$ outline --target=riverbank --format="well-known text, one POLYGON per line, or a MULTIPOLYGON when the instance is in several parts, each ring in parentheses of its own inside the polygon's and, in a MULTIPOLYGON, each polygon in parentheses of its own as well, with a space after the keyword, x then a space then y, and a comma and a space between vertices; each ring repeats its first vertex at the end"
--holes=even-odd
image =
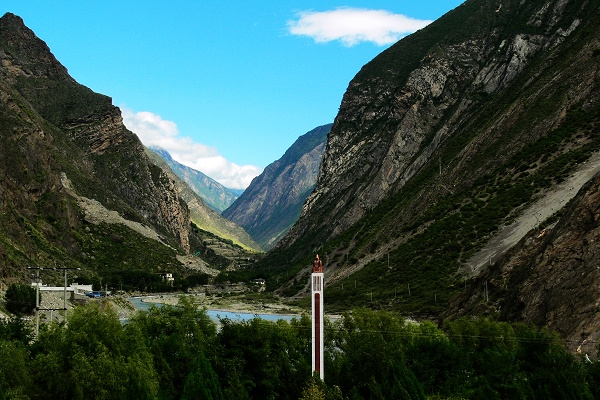
MULTIPOLYGON (((246 296, 242 295, 238 296, 230 296, 208 295, 204 293, 196 293, 185 295, 193 298, 198 307, 235 313, 254 314, 275 314, 296 315, 299 317, 302 313, 306 313, 306 310, 274 300, 265 301, 258 299, 250 299, 246 296)), ((179 298, 183 294, 158 294, 154 295, 145 296, 141 299, 145 303, 157 303, 171 305, 177 305, 179 298)))

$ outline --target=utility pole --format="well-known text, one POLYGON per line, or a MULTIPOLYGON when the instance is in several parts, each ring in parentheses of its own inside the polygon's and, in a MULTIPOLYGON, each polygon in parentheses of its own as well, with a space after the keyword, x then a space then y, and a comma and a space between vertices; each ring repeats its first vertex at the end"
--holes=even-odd
POLYGON ((488 290, 488 283, 486 280, 485 285, 485 293, 486 303, 487 303, 489 299, 488 290))
MULTIPOLYGON (((39 290, 40 284, 39 273, 45 269, 48 270, 64 270, 64 285, 63 289, 64 297, 64 318, 66 319, 67 306, 66 305, 67 274, 67 270, 80 270, 80 268, 72 267, 54 267, 50 268, 38 267, 27 267, 27 269, 32 270, 36 270, 36 327, 35 334, 37 338, 39 331, 39 311, 41 310, 39 300, 39 290)), ((50 311, 60 310, 60 308, 46 308, 42 310, 50 311)))
POLYGON ((35 269, 36 271, 36 276, 35 274, 36 282, 36 324, 35 335, 37 338, 39 331, 39 310, 40 306, 39 301, 39 287, 40 283, 39 278, 39 271, 44 269, 43 268, 27 267, 27 269, 35 269))
POLYGON ((64 300, 63 307, 65 311, 65 319, 66 317, 66 308, 67 310, 66 303, 66 298, 67 280, 67 271, 68 270, 64 269, 64 300))

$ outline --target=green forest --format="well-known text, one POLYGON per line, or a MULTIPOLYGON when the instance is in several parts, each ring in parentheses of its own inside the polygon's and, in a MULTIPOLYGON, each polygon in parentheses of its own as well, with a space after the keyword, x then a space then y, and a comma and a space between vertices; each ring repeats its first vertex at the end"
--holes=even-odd
POLYGON ((432 322, 412 322, 393 312, 356 309, 326 324, 325 381, 311 375, 311 324, 308 316, 286 321, 272 322, 256 318, 241 323, 226 319, 217 324, 188 297, 181 296, 178 306, 152 307, 149 312, 139 312, 126 322, 120 321, 108 302, 93 303, 70 310, 66 323, 53 322, 43 325, 36 339, 28 321, 17 317, 0 322, 0 399, 509 399, 600 399, 600 362, 569 353, 557 334, 531 326, 494 321, 488 318, 468 318, 445 322, 440 326, 432 322))

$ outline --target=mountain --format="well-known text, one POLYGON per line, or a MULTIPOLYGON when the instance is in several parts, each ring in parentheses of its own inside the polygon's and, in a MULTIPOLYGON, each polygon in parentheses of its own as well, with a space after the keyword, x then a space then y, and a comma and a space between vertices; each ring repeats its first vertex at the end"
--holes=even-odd
POLYGON ((265 249, 269 250, 283 237, 299 217, 302 205, 315 186, 320 163, 325 147, 327 135, 331 129, 332 123, 318 127, 299 137, 280 159, 267 166, 261 175, 255 178, 241 196, 228 208, 223 212, 224 216, 242 226, 265 249))
POLYGON ((489 268, 481 272, 445 313, 446 317, 490 313, 496 313, 506 320, 522 320, 534 323, 539 326, 546 326, 560 333, 570 350, 594 354, 600 337, 600 320, 597 316, 595 305, 600 294, 600 272, 598 268, 598 257, 600 249, 595 243, 600 236, 598 221, 600 216, 600 174, 595 174, 576 194, 547 225, 534 228, 489 268), (488 298, 484 301, 482 288, 487 288, 488 298))
MULTIPOLYGON (((425 28, 399 41, 363 67, 349 84, 327 142, 315 189, 305 202, 299 220, 262 263, 269 287, 291 297, 307 293, 308 275, 316 251, 324 258, 327 286, 327 304, 332 310, 360 306, 396 309, 413 316, 439 317, 447 310, 461 305, 470 294, 478 293, 478 301, 490 301, 487 312, 512 320, 543 323, 568 311, 576 315, 594 309, 596 267, 591 256, 597 252, 597 241, 592 240, 596 225, 593 208, 567 212, 568 198, 554 197, 567 182, 572 192, 577 192, 576 176, 591 164, 600 147, 600 84, 600 17, 598 1, 578 0, 493 1, 469 0, 425 28), (544 225, 557 235, 546 246, 528 250, 535 258, 522 256, 505 261, 516 244, 507 248, 493 245, 494 238, 510 234, 505 229, 526 216, 535 223, 514 226, 527 232, 544 225), (563 284, 564 292, 556 292, 546 280, 552 270, 571 270, 579 281, 563 281, 559 274, 553 284, 563 284), (498 290, 482 300, 482 275, 493 272, 498 290), (552 253, 552 243, 566 243, 563 255, 545 263, 543 257, 552 253), (543 216, 531 206, 550 200, 554 211, 543 216), (574 231, 564 228, 580 224, 588 230, 574 231), (526 286, 502 286, 526 280, 526 286), (549 294, 562 295, 550 302, 549 294), (582 250, 568 253, 568 247, 582 250)), ((593 185, 583 189, 581 196, 593 198, 593 185)), ((583 333, 580 326, 570 335, 583 333)))
MULTIPOLYGON (((162 149, 150 148, 146 152, 149 158, 175 181, 179 195, 186 203, 190 211, 190 219, 198 228, 211 233, 219 237, 232 242, 249 251, 258 252, 262 252, 260 245, 254 241, 244 229, 235 223, 225 218, 213 209, 207 206, 204 200, 189 185, 180 175, 175 173, 171 167, 171 163, 175 163, 181 167, 181 170, 187 170, 203 174, 192 169, 179 164, 170 157, 169 153, 162 149)), ((222 243, 219 243, 219 247, 222 247, 222 243)))
POLYGON ((238 196, 232 191, 201 172, 186 166, 174 160, 170 154, 165 150, 155 146, 151 146, 150 149, 163 158, 173 172, 183 180, 199 197, 203 199, 206 204, 213 209, 219 212, 223 211, 232 204, 238 196))
MULTIPOLYGON (((155 272, 168 270, 181 276, 190 273, 178 258, 190 254, 210 254, 211 263, 222 263, 222 259, 209 251, 191 223, 189 209, 179 196, 175 182, 149 160, 139 139, 123 125, 120 111, 109 98, 77 83, 53 55, 47 45, 25 26, 20 17, 7 13, 0 20, 0 213, 0 279, 13 280, 31 278, 25 267, 45 268, 43 280, 61 279, 60 272, 52 271, 52 267, 81 268, 77 275, 110 285, 133 279, 138 284, 156 276, 155 272)), ((205 263, 201 259, 192 257, 192 262, 205 263)))

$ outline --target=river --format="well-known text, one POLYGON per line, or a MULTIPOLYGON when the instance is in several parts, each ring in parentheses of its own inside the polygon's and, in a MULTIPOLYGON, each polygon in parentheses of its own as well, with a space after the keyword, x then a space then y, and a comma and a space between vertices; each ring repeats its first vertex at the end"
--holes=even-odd
MULTIPOLYGON (((299 318, 301 315, 275 314, 254 314, 250 313, 236 312, 214 309, 207 309, 208 316, 214 321, 218 323, 220 319, 229 319, 233 321, 246 321, 256 317, 271 321, 283 320, 290 321, 294 318, 299 318)), ((152 305, 160 307, 164 304, 160 303, 156 303, 144 302, 142 297, 130 297, 129 300, 138 310, 148 311, 152 305)))

